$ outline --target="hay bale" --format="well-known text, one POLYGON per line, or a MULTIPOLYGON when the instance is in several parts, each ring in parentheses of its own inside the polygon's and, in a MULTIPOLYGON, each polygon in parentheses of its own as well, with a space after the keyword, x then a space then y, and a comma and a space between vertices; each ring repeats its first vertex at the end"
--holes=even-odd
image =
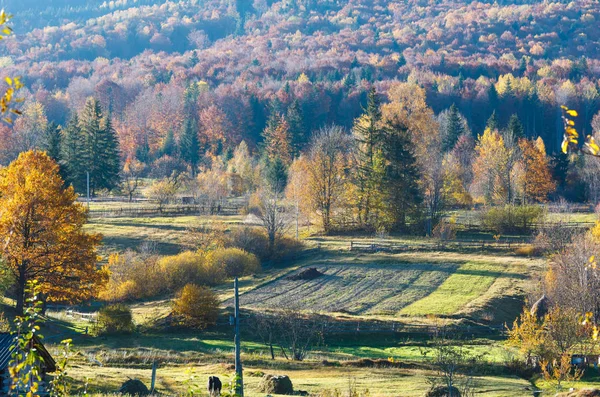
POLYGON ((324 274, 319 271, 315 268, 308 268, 295 275, 288 277, 288 279, 292 281, 309 280, 313 280, 320 277, 324 275, 324 274))
POLYGON ((271 394, 290 395, 294 394, 293 386, 291 381, 289 377, 285 375, 265 375, 262 379, 259 385, 259 391, 263 393, 271 394))
POLYGON ((451 389, 451 394, 450 394, 447 386, 438 386, 431 389, 426 393, 425 397, 450 397, 450 395, 453 397, 459 397, 461 396, 460 392, 456 387, 452 386, 451 389))
POLYGON ((150 390, 144 385, 144 383, 137 379, 130 379, 123 383, 118 393, 126 395, 135 396, 146 396, 150 394, 150 390))

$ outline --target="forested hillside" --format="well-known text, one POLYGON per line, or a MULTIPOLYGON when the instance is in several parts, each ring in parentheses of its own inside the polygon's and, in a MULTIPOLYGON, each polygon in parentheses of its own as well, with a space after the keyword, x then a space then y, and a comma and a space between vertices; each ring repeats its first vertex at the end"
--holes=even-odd
MULTIPOLYGON (((456 103, 474 135, 480 134, 494 109, 503 127, 513 113, 519 116, 528 137, 542 136, 549 154, 557 151, 562 135, 559 105, 564 104, 580 111, 579 129, 589 135, 592 118, 598 107, 598 80, 600 76, 600 60, 593 57, 600 51, 600 9, 595 1, 554 2, 510 1, 499 2, 350 0, 262 0, 246 1, 188 0, 174 1, 152 0, 55 0, 43 1, 5 1, 5 6, 15 15, 17 35, 3 42, 0 62, 8 75, 22 75, 28 90, 25 110, 39 104, 46 119, 64 125, 91 95, 99 99, 105 109, 111 109, 124 160, 145 144, 150 155, 155 157, 169 135, 177 141, 191 113, 198 122, 200 138, 219 151, 235 147, 244 139, 251 148, 260 143, 269 115, 291 111, 299 115, 298 131, 304 141, 318 128, 333 122, 349 128, 366 103, 366 93, 372 84, 383 94, 394 80, 407 80, 425 87, 428 105, 437 113, 456 103)), ((35 135, 35 122, 22 122, 27 126, 3 127, 0 160, 5 164, 24 148, 19 135, 35 135)), ((25 118, 37 117, 26 111, 25 118)))

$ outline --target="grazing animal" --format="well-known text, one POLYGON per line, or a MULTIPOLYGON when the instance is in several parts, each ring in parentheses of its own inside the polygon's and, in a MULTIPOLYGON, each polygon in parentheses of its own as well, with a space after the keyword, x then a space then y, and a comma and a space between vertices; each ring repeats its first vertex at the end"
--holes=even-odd
POLYGON ((216 397, 220 396, 222 387, 222 384, 219 378, 215 376, 210 376, 208 382, 208 391, 210 396, 212 397, 216 397))

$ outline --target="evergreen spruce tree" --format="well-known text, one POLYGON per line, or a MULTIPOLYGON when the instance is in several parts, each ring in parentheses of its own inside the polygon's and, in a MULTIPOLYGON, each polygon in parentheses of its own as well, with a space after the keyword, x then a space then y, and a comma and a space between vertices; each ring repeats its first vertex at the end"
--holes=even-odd
POLYGON ((147 136, 143 136, 143 141, 136 149, 135 155, 136 159, 145 164, 151 164, 150 148, 147 136))
POLYGON ((161 155, 165 155, 173 157, 176 153, 177 149, 176 144, 174 133, 172 129, 169 129, 165 138, 161 146, 161 155))
POLYGON ((289 133, 294 157, 298 156, 299 154, 304 148, 308 140, 306 134, 302 112, 302 110, 298 100, 294 100, 290 105, 287 111, 287 117, 286 117, 289 127, 289 133))
POLYGON ((62 133, 61 146, 61 166, 64 171, 64 177, 66 185, 72 185, 77 192, 84 192, 86 187, 85 173, 83 170, 83 145, 78 115, 74 114, 67 124, 62 133))
POLYGON ((287 184, 288 174, 288 170, 284 162, 281 158, 277 157, 270 161, 266 156, 265 178, 270 187, 273 192, 280 193, 284 191, 287 184))
POLYGON ((47 126, 45 134, 43 145, 43 149, 47 152, 48 156, 58 163, 60 163, 61 155, 61 135, 60 128, 54 122, 50 122, 47 126))
POLYGON ((120 183, 120 172, 121 168, 120 159, 120 150, 117 135, 112 122, 112 115, 110 111, 102 121, 101 140, 104 142, 98 155, 98 160, 101 165, 98 173, 99 187, 109 190, 115 189, 120 183))
POLYGON ((407 228, 409 220, 413 220, 417 218, 422 199, 418 184, 419 176, 419 171, 412 141, 407 130, 398 126, 386 125, 384 132, 382 149, 383 165, 383 181, 381 188, 384 193, 385 216, 387 227, 392 230, 402 230, 407 228))
POLYGON ((488 90, 488 94, 489 106, 493 109, 495 109, 498 105, 498 93, 496 89, 494 84, 491 84, 488 90))
POLYGON ((509 133, 513 138, 513 139, 517 140, 525 137, 524 130, 524 128, 519 118, 516 114, 513 114, 510 118, 507 128, 507 129, 509 133))
POLYGON ((103 189, 111 190, 118 186, 119 180, 119 149, 116 134, 112 125, 112 121, 110 115, 104 118, 100 103, 96 98, 89 98, 80 116, 80 122, 81 136, 83 145, 81 153, 83 167, 81 171, 84 176, 89 171, 90 183, 90 195, 95 195, 98 190, 103 189))
POLYGON ((379 100, 376 92, 373 87, 368 94, 367 106, 362 116, 356 120, 353 128, 353 132, 358 145, 358 167, 356 175, 356 179, 358 190, 359 221, 363 227, 374 227, 371 221, 372 216, 371 212, 373 208, 376 194, 380 186, 380 181, 375 171, 375 167, 377 159, 377 153, 380 147, 382 138, 382 132, 380 127, 381 115, 379 100))
POLYGON ((198 134, 197 126, 195 122, 192 118, 188 118, 185 123, 183 131, 180 138, 180 153, 182 158, 191 168, 192 176, 196 175, 197 170, 200 160, 200 144, 198 134))
POLYGON ((487 122, 486 127, 493 131, 495 130, 499 130, 499 122, 496 113, 495 109, 487 122))
POLYGON ((460 136, 465 132, 464 126, 458 109, 454 103, 449 109, 447 125, 446 127, 447 129, 444 133, 442 143, 442 148, 443 152, 447 152, 453 149, 460 136))

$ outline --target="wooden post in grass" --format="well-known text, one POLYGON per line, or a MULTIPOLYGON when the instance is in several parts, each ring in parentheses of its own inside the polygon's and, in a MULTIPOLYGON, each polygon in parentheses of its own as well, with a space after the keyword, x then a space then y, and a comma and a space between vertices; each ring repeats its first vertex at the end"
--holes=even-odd
POLYGON ((234 301, 235 309, 234 316, 235 338, 235 370, 236 374, 235 381, 235 392, 236 396, 243 397, 244 395, 242 363, 241 362, 241 357, 240 330, 240 324, 239 301, 239 297, 238 278, 235 278, 234 283, 234 301))
POLYGON ((151 385, 150 393, 153 394, 155 390, 156 373, 157 369, 157 364, 155 359, 153 362, 152 368, 151 385))

